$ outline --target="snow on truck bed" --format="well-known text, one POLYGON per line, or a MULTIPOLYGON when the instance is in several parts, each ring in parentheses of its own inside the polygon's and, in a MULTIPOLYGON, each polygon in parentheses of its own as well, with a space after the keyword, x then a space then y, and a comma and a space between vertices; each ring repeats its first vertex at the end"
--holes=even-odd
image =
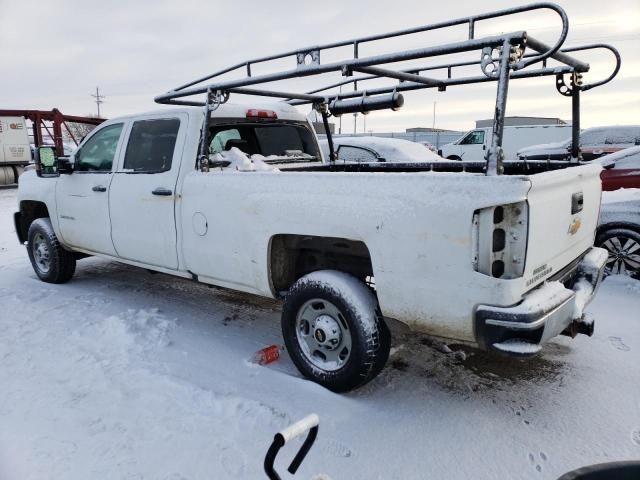
MULTIPOLYGON (((640 321, 640 282, 618 276, 607 279, 588 311, 597 323, 595 337, 557 338, 532 360, 515 361, 483 355, 467 347, 441 344, 392 324, 394 346, 387 368, 370 385, 346 395, 336 395, 301 378, 286 355, 266 368, 248 361, 256 350, 280 342, 279 303, 197 284, 94 258, 79 261, 76 277, 66 285, 50 285, 38 281, 14 235, 11 216, 16 190, 0 190, 0 480, 50 479, 93 480, 122 478, 173 480, 264 478, 261 462, 275 432, 314 411, 320 418, 319 438, 295 478, 308 479, 323 472, 335 479, 390 478, 505 479, 554 479, 566 471, 590 463, 639 458, 640 452, 640 321)), ((284 447, 278 465, 283 472, 300 444, 300 440, 284 447)))

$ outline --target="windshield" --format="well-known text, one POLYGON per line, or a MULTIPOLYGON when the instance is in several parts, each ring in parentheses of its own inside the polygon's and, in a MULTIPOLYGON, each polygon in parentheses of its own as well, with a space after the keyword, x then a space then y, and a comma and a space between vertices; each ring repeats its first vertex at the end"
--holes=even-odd
POLYGON ((318 148, 313 134, 305 125, 297 123, 275 122, 273 123, 251 123, 216 125, 211 129, 209 153, 214 154, 229 151, 233 148, 237 148, 249 156, 258 154, 265 157, 264 161, 270 163, 279 163, 291 161, 313 161, 321 158, 318 152, 318 148))

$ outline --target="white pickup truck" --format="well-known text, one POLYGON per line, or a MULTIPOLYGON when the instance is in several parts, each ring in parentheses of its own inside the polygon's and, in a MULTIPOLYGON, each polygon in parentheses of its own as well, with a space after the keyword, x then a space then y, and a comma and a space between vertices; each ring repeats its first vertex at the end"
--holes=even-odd
POLYGON ((486 176, 480 173, 330 171, 321 159, 315 134, 304 116, 292 107, 277 103, 261 110, 225 104, 211 115, 211 170, 198 172, 196 164, 203 110, 194 107, 112 119, 96 128, 69 159, 71 168, 49 178, 28 170, 20 179, 16 232, 26 248, 36 273, 43 281, 61 283, 71 279, 78 257, 94 255, 202 282, 270 297, 284 297, 282 330, 291 356, 303 373, 334 390, 346 390, 364 383, 380 371, 389 355, 390 339, 383 318, 394 318, 428 334, 479 344, 482 348, 529 353, 582 317, 581 305, 595 292, 606 255, 592 248, 600 200, 599 166, 582 166, 532 175, 486 176), (243 157, 241 150, 253 155, 255 163, 226 163, 225 158, 243 157))
MULTIPOLYGON (((504 126, 502 145, 505 161, 514 161, 518 159, 518 151, 524 147, 539 144, 565 140, 571 133, 571 125, 561 124, 563 125, 536 125, 504 126)), ((484 127, 471 130, 454 142, 442 146, 439 153, 443 158, 453 160, 482 160, 490 143, 492 127, 484 127)), ((565 157, 567 152, 565 147, 565 157)))
MULTIPOLYGON (((386 319, 395 319, 418 331, 509 354, 530 355, 539 351, 543 343, 558 334, 592 333, 593 323, 583 321, 583 310, 600 284, 607 251, 593 247, 601 195, 600 166, 561 162, 505 163, 501 144, 509 79, 554 76, 558 86, 564 74, 574 77, 572 96, 595 85, 576 82, 590 66, 560 50, 569 29, 565 12, 554 4, 534 4, 427 26, 292 51, 240 63, 157 96, 156 102, 181 106, 159 112, 111 119, 97 127, 68 159, 56 159, 50 146, 37 149, 36 170, 25 173, 20 179, 15 228, 40 279, 60 284, 72 278, 78 258, 93 255, 209 284, 283 300, 282 333, 291 359, 305 376, 335 391, 347 391, 368 382, 384 368, 392 343, 386 319), (402 92, 424 88, 439 88, 487 81, 497 82, 493 135, 483 162, 375 163, 336 162, 329 133, 330 158, 324 162, 311 123, 293 105, 312 104, 329 132, 328 116, 402 107, 402 92), (556 11, 564 26, 555 46, 549 47, 520 30, 476 39, 474 23, 541 8, 556 11), (369 57, 359 56, 358 45, 468 23, 469 40, 369 57), (433 68, 449 71, 445 80, 422 76, 419 69, 396 71, 385 65, 452 54, 476 52, 481 76, 459 76, 457 67, 471 64, 457 61, 433 68), (274 91, 273 82, 334 72, 348 78, 327 88, 335 93, 274 91), (268 106, 230 104, 230 94, 284 98, 268 106), (252 65, 292 59, 296 67, 255 76, 252 65), (400 83, 361 90, 336 91, 338 86, 388 78, 400 83), (319 53, 343 46, 354 47, 350 58, 323 64, 319 53), (229 80, 225 74, 234 71, 242 76, 229 80), (204 102, 192 98, 206 93, 204 102), (547 68, 546 59, 559 63, 547 68)), ((573 126, 577 135, 579 108, 573 108, 573 126)))

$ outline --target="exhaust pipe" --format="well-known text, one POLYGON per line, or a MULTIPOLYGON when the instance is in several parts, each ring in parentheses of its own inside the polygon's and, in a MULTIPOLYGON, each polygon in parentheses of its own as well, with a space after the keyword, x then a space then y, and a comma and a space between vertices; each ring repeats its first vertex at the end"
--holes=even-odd
POLYGON ((560 333, 563 335, 569 336, 574 339, 578 334, 583 334, 591 337, 594 332, 594 321, 587 323, 580 320, 574 320, 560 333))

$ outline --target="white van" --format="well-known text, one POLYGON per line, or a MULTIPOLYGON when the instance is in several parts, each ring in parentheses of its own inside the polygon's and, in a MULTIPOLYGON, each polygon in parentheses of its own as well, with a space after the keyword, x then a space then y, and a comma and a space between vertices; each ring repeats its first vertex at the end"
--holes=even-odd
MULTIPOLYGON (((511 126, 504 127, 503 142, 504 160, 517 160, 517 152, 524 147, 538 144, 562 141, 571 136, 571 124, 562 124, 560 125, 533 125, 511 126)), ((443 157, 451 160, 484 161, 485 153, 488 148, 492 133, 492 126, 473 129, 454 142, 443 146, 438 153, 443 157)))

